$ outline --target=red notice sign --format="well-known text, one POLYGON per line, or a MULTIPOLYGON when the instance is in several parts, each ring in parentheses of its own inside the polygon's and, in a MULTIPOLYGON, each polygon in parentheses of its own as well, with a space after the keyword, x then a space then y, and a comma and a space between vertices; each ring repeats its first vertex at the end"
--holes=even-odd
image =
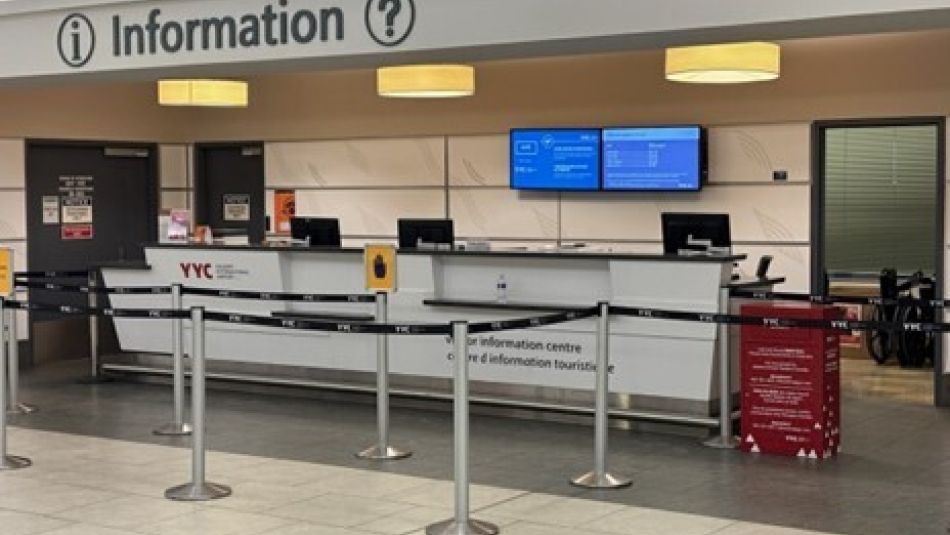
MULTIPOLYGON (((742 327, 742 435, 741 450, 749 452, 823 459, 838 454, 841 442, 839 334, 832 330, 774 328, 747 325, 742 327)), ((742 315, 762 317, 834 320, 842 317, 841 311, 835 307, 812 305, 774 305, 750 304, 742 307, 742 315)))
POLYGON ((61 226, 61 239, 65 241, 86 240, 92 240, 94 236, 93 225, 89 224, 65 224, 61 226))

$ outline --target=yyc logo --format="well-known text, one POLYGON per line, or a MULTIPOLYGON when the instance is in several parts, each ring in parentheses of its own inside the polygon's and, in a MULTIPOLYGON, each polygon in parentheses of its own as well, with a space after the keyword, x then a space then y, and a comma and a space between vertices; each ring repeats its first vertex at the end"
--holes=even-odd
POLYGON ((214 280, 214 275, 213 268, 211 263, 181 263, 180 267, 185 278, 188 279, 192 278, 199 279, 214 280))
POLYGON ((71 67, 76 68, 83 67, 91 60, 96 47, 96 39, 95 30, 89 18, 79 13, 73 13, 65 18, 59 27, 58 36, 58 50, 62 61, 71 67))

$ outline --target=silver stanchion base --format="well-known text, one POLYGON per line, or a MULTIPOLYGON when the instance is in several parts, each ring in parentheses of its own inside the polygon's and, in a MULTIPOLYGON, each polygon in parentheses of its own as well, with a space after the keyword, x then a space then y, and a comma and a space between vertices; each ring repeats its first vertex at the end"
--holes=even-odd
POLYGON ((356 457, 362 459, 379 461, 394 460, 400 460, 408 458, 412 456, 412 451, 406 451, 393 447, 386 447, 384 451, 377 445, 366 449, 356 454, 356 457))
POLYGON ((478 520, 470 520, 466 523, 460 524, 453 519, 428 526, 426 529, 426 535, 495 535, 499 534, 500 530, 496 525, 478 520))
POLYGON ((169 423, 153 430, 153 434, 157 436, 188 436, 192 434, 192 428, 190 424, 181 424, 169 423))
POLYGON ((228 486, 207 482, 202 485, 198 485, 191 483, 168 489, 165 493, 165 497, 170 500, 181 501, 207 501, 229 497, 232 493, 232 489, 228 486))
POLYGON ((35 406, 23 403, 18 403, 8 408, 8 414, 19 415, 26 415, 34 413, 38 410, 35 406))
POLYGON ((736 437, 727 437, 717 436, 702 443, 704 446, 716 449, 737 449, 739 446, 739 439, 736 437))
POLYGON ((4 458, 0 458, 0 471, 11 471, 26 468, 32 465, 32 461, 26 458, 14 456, 7 456, 4 458))
POLYGON ((578 487, 593 489, 616 489, 628 487, 632 485, 632 480, 627 478, 622 478, 609 473, 601 475, 599 475, 594 472, 590 472, 571 480, 571 484, 578 487))

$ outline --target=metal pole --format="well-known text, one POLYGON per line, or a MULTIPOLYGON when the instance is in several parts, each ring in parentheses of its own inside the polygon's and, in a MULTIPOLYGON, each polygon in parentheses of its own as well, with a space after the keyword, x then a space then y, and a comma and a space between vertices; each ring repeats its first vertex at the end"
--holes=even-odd
MULTIPOLYGON (((173 389, 173 421, 153 431, 154 435, 165 436, 186 436, 192 434, 192 427, 185 422, 185 394, 184 345, 184 318, 173 318, 172 323, 173 389)), ((183 310, 182 286, 178 284, 171 285, 172 309, 176 311, 183 310)))
MULTIPOLYGON (((90 375, 77 381, 81 384, 98 384, 108 382, 111 380, 102 374, 101 365, 99 357, 99 336, 98 319, 97 315, 93 313, 88 317, 89 327, 90 375)), ((89 291, 87 297, 87 306, 91 309, 95 309, 98 304, 98 295, 95 289, 99 288, 97 273, 94 269, 89 271, 88 278, 88 285, 89 291)))
POLYGON ((193 422, 192 445, 192 479, 190 483, 168 489, 164 494, 167 499, 179 501, 207 501, 231 496, 232 491, 230 487, 206 481, 205 416, 205 330, 204 309, 200 307, 191 308, 193 348, 192 355, 192 412, 193 422))
MULTIPOLYGON (((720 381, 720 435, 703 443, 707 446, 718 449, 734 449, 738 447, 738 441, 733 432, 732 407, 731 356, 730 331, 728 323, 719 324, 718 331, 719 371, 720 381)), ((726 287, 720 290, 719 310, 721 314, 730 314, 730 288, 726 287)))
POLYGON ((594 456, 594 470, 571 480, 572 484, 579 487, 595 489, 616 489, 630 486, 633 482, 628 478, 616 476, 609 473, 607 467, 609 408, 609 328, 610 314, 609 303, 603 302, 598 304, 599 314, 597 321, 596 346, 595 433, 594 456))
MULTIPOLYGON (((370 460, 398 460, 410 457, 413 453, 390 446, 389 438, 390 432, 389 378, 388 335, 381 334, 376 337, 377 347, 377 444, 357 453, 357 457, 370 460)), ((388 320, 388 294, 384 292, 377 292, 376 297, 376 323, 385 324, 388 320)))
POLYGON ((428 526, 426 530, 426 535, 495 535, 499 533, 499 528, 492 524, 470 518, 469 473, 469 379, 468 338, 469 326, 467 322, 455 322, 451 325, 453 329, 454 387, 454 438, 455 450, 454 454, 455 486, 455 518, 428 526))
POLYGON ((17 332, 17 310, 11 308, 7 310, 8 318, 6 328, 8 333, 9 391, 9 404, 8 412, 12 414, 31 414, 37 410, 34 406, 19 401, 19 342, 17 332))
MULTIPOLYGON (((99 362, 98 317, 94 314, 90 314, 89 319, 90 352, 91 366, 91 378, 98 379, 101 373, 99 362)), ((89 308, 96 309, 98 302, 98 296, 96 292, 98 285, 97 271, 93 269, 89 271, 88 287, 89 285, 88 304, 89 308)))
MULTIPOLYGON (((7 386, 6 367, 7 355, 7 345, 0 342, 0 471, 6 471, 26 468, 32 464, 30 460, 22 457, 11 456, 7 454, 7 412, 6 407, 8 399, 6 390, 7 386)), ((0 321, 3 324, 0 332, 7 327, 7 317, 5 309, 5 298, 0 295, 0 321)))

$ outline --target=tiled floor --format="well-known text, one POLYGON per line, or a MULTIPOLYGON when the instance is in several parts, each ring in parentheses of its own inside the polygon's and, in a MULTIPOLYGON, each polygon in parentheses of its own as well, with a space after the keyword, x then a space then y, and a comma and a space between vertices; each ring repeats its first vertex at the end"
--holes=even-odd
MULTIPOLYGON (((153 437, 150 430, 170 417, 170 387, 122 382, 91 386, 76 384, 86 367, 82 362, 29 370, 23 378, 23 400, 38 404, 40 412, 15 418, 14 453, 35 457, 37 465, 25 472, 0 476, 0 535, 48 531, 70 523, 101 524, 121 532, 147 525, 169 533, 180 533, 178 515, 200 527, 228 523, 218 510, 286 519, 289 527, 275 526, 276 532, 345 535, 354 530, 407 534, 447 513, 451 495, 452 459, 451 413, 445 410, 393 409, 393 441, 416 452, 409 461, 374 465, 355 458, 352 453, 373 440, 375 412, 370 399, 327 400, 213 390, 209 391, 209 445, 214 451, 209 467, 212 478, 235 486, 235 496, 219 504, 188 509, 160 500, 162 489, 185 480, 188 440, 153 437), (4 490, 11 480, 25 493, 31 485, 45 484, 44 497, 23 498, 4 490), (34 435, 27 429, 65 433, 69 435, 34 435), (119 505, 129 510, 125 515, 112 514, 119 505)), ((822 463, 711 450, 700 446, 696 438, 619 430, 611 431, 611 468, 635 479, 634 487, 616 492, 591 492, 567 486, 567 478, 590 469, 592 434, 589 426, 474 415, 472 421, 473 507, 512 521, 505 534, 611 533, 753 535, 807 531, 863 535, 946 535, 950 517, 950 412, 929 406, 849 395, 844 398, 844 452, 840 458, 822 463), (784 526, 792 531, 763 530, 743 523, 784 526)), ((240 528, 257 529, 252 516, 240 528)), ((88 533, 111 533, 97 527, 88 533)))
MULTIPOLYGON (((393 535, 422 533, 425 526, 452 516, 452 485, 444 481, 317 464, 216 452, 208 454, 212 477, 233 485, 234 497, 196 505, 162 499, 163 489, 187 480, 189 451, 179 448, 25 429, 12 428, 10 446, 18 452, 29 452, 37 466, 31 469, 0 473, 0 532, 4 535, 393 535)), ((506 535, 801 535, 817 533, 701 516, 487 486, 473 488, 473 517, 500 525, 506 535)))
POLYGON ((928 406, 934 404, 934 369, 904 369, 892 362, 885 366, 878 365, 868 357, 867 359, 842 359, 842 387, 844 391, 863 396, 917 404, 928 406))

